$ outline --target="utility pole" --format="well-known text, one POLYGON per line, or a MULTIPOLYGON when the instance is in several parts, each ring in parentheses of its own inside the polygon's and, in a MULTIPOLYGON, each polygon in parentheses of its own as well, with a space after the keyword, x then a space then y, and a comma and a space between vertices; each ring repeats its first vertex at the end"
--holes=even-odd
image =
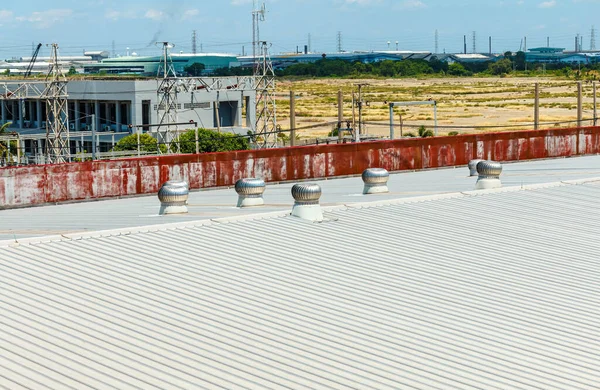
POLYGON ((308 37, 308 52, 311 53, 312 51, 311 35, 309 32, 308 37))
POLYGON ((52 164, 64 163, 70 161, 69 134, 68 122, 67 81, 63 74, 59 64, 58 55, 58 44, 54 43, 50 45, 52 49, 49 72, 46 80, 46 87, 42 95, 46 102, 46 121, 47 125, 46 134, 46 162, 52 164))
POLYGON ((356 138, 360 139, 360 134, 361 136, 363 132, 362 123, 362 110, 363 106, 362 93, 362 87, 370 85, 366 83, 359 83, 358 85, 357 83, 358 91, 358 103, 357 101, 358 109, 358 132, 357 130, 358 137, 356 138))
POLYGON ((493 37, 489 36, 489 54, 491 57, 492 53, 492 38, 493 37))
POLYGON ((582 82, 580 81, 578 82, 577 83, 577 125, 578 127, 582 127, 583 115, 583 99, 582 86, 582 82))
POLYGON ((466 35, 463 36, 464 40, 464 53, 462 54, 467 54, 467 42, 466 35))
POLYGON ((295 93, 294 91, 290 91, 290 146, 295 146, 296 136, 296 126, 295 105, 295 93))
POLYGON ((160 80, 160 83, 157 92, 159 104, 157 106, 157 113, 159 117, 159 125, 157 128, 157 139, 159 144, 165 144, 167 147, 167 153, 180 153, 180 147, 179 142, 174 142, 179 134, 177 132, 178 128, 176 124, 174 128, 172 124, 178 123, 177 76, 172 63, 170 60, 169 51, 175 45, 168 42, 157 42, 157 45, 162 45, 163 53, 162 63, 157 76, 160 80), (160 74, 162 66, 162 75, 160 74))
POLYGON ((343 134, 341 129, 342 129, 344 117, 343 119, 343 94, 342 89, 338 90, 338 141, 341 141, 343 138, 343 134))
MULTIPOLYGON (((92 161, 96 160, 97 149, 96 128, 96 114, 91 114, 91 127, 92 147, 92 151, 91 149, 92 157, 92 161)), ((138 143, 138 149, 139 147, 139 141, 138 143)))
POLYGON ((337 49, 338 53, 341 53, 343 51, 342 40, 342 33, 343 32, 339 31, 337 33, 337 49))
POLYGON ((534 130, 538 130, 539 128, 539 83, 535 83, 534 104, 534 130))
POLYGON ((595 80, 592 84, 593 90, 593 126, 597 126, 597 88, 595 80))
POLYGON ((114 39, 112 42, 112 58, 115 58, 116 56, 116 44, 114 39))
POLYGON ((524 43, 523 52, 526 52, 527 50, 527 38, 525 35, 524 39, 524 43))
POLYGON ((197 54, 197 31, 195 30, 193 30, 192 35, 192 52, 193 54, 197 54))
POLYGON ((435 49, 434 54, 440 53, 439 52, 439 36, 437 28, 435 31, 435 49))
POLYGON ((550 38, 548 35, 547 40, 547 46, 549 49, 550 45, 550 38))

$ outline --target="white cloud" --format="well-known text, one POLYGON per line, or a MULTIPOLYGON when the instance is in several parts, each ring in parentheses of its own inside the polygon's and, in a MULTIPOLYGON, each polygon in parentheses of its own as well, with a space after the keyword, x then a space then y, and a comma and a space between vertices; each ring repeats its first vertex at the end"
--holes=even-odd
POLYGON ((192 19, 196 18, 200 13, 201 12, 197 9, 190 9, 185 11, 182 17, 183 20, 192 19))
POLYGON ((72 9, 50 9, 45 11, 35 12, 28 16, 20 16, 16 17, 16 20, 22 22, 28 22, 34 24, 35 27, 41 29, 48 28, 57 23, 63 22, 71 17, 74 13, 72 9))
POLYGON ((159 21, 163 19, 165 15, 163 11, 161 11, 153 9, 149 9, 145 14, 144 17, 148 19, 153 19, 151 20, 159 21))
POLYGON ((426 4, 419 0, 405 0, 400 4, 400 8, 405 9, 413 9, 426 8, 427 6, 426 4))
POLYGON ((8 10, 0 10, 0 19, 9 19, 13 17, 13 12, 8 10))
POLYGON ((105 12, 105 18, 111 20, 116 21, 120 19, 135 19, 139 16, 133 11, 118 11, 110 9, 105 12))
POLYGON ((381 2, 381 0, 345 0, 344 3, 347 4, 352 5, 350 4, 365 5, 372 5, 377 4, 381 2))
POLYGON ((550 1, 545 1, 539 4, 538 7, 541 8, 550 8, 554 7, 557 3, 556 0, 548 0, 550 1))

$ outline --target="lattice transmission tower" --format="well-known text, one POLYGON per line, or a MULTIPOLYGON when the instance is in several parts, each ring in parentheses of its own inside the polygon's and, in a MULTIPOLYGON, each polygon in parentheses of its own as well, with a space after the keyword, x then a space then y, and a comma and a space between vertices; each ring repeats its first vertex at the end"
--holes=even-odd
POLYGON ((52 164, 64 163, 70 160, 68 117, 68 105, 67 80, 63 73, 59 64, 58 55, 58 44, 54 43, 50 45, 51 47, 51 59, 48 74, 46 80, 46 87, 41 97, 46 103, 46 162, 52 164))
POLYGON ((262 148, 269 148, 277 146, 277 134, 275 92, 275 77, 272 62, 269 53, 269 47, 267 42, 261 42, 260 57, 257 65, 256 86, 257 99, 256 104, 257 115, 256 120, 256 135, 257 145, 262 148))
POLYGON ((162 45, 163 49, 163 54, 161 64, 158 70, 159 85, 157 90, 158 100, 157 112, 159 119, 159 123, 156 131, 159 144, 164 144, 167 148, 167 153, 180 153, 180 147, 179 142, 175 142, 178 136, 178 128, 176 124, 178 123, 178 101, 177 96, 178 92, 177 88, 178 80, 169 51, 175 45, 168 42, 157 42, 156 45, 162 45))
POLYGON ((252 17, 253 19, 253 65, 254 75, 257 76, 259 75, 258 68, 258 61, 260 54, 261 47, 260 34, 260 22, 264 21, 266 12, 264 2, 259 9, 257 0, 254 0, 253 5, 252 17))
POLYGON ((591 30, 590 45, 590 51, 595 51, 596 49, 596 33, 595 26, 592 26, 591 30))

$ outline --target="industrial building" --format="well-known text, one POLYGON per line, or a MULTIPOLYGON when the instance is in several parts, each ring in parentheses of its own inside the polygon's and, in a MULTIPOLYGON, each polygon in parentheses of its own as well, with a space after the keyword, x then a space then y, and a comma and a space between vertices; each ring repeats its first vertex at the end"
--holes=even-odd
MULTIPOLYGON (((102 73, 109 74, 128 74, 148 76, 156 76, 162 68, 163 57, 159 56, 148 57, 144 56, 131 55, 131 56, 102 59, 100 62, 86 64, 83 68, 83 73, 94 74, 102 73)), ((205 67, 205 72, 209 74, 216 69, 223 68, 236 67, 240 65, 236 56, 228 54, 212 53, 186 54, 182 53, 173 53, 169 55, 169 61, 178 75, 185 75, 185 68, 195 63, 202 63, 205 67)))
MULTIPOLYGON (((24 75, 31 64, 31 75, 47 74, 50 67, 51 57, 36 57, 34 63, 31 63, 33 57, 21 57, 0 61, 0 73, 8 73, 12 75, 24 75)), ((59 63, 64 74, 73 69, 78 73, 83 73, 85 65, 96 63, 108 58, 110 53, 106 51, 86 51, 80 56, 61 56, 59 63)))
POLYGON ((596 389, 600 379, 598 328, 600 297, 598 239, 600 157, 576 158, 504 164, 503 189, 474 191, 475 181, 465 168, 391 174, 388 194, 362 195, 362 180, 357 177, 321 181, 323 222, 316 223, 291 216, 290 183, 267 186, 263 208, 238 209, 233 188, 190 193, 189 214, 159 217, 156 196, 2 211, 0 253, 0 387, 11 389, 39 388, 198 389, 596 389))
MULTIPOLYGON (((95 128, 100 151, 108 151, 119 139, 133 131, 154 132, 160 122, 166 108, 161 105, 161 96, 158 92, 161 79, 95 80, 72 80, 68 82, 68 111, 71 154, 80 153, 84 150, 91 151, 91 132, 95 128)), ((177 123, 193 123, 201 127, 245 134, 253 128, 256 99, 253 78, 198 78, 180 79, 181 88, 186 88, 178 93, 177 107, 171 107, 176 112, 177 123)), ((20 95, 11 91, 24 91, 21 86, 36 85, 36 81, 0 81, 0 90, 4 98, 0 98, 0 123, 12 122, 9 130, 18 133, 29 162, 40 162, 35 159, 41 156, 45 147, 46 121, 47 114, 45 101, 33 93, 31 88, 28 93, 20 95)), ((195 125, 170 126, 177 131, 182 131, 195 125)), ((43 90, 45 85, 41 82, 36 91, 43 90)))

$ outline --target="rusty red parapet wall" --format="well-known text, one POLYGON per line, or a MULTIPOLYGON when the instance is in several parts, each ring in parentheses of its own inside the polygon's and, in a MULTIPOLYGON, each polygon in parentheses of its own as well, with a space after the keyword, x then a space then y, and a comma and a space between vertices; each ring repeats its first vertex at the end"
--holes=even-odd
POLYGON ((192 189, 234 185, 237 180, 244 177, 262 177, 267 181, 289 181, 359 174, 368 167, 382 167, 392 171, 434 168, 467 164, 473 157, 503 161, 513 161, 600 153, 600 127, 462 135, 449 137, 419 138, 334 145, 321 145, 276 149, 190 155, 159 156, 105 161, 9 168, 0 169, 0 209, 48 203, 137 195, 157 192, 161 183, 171 179, 183 179, 188 181, 192 189))

